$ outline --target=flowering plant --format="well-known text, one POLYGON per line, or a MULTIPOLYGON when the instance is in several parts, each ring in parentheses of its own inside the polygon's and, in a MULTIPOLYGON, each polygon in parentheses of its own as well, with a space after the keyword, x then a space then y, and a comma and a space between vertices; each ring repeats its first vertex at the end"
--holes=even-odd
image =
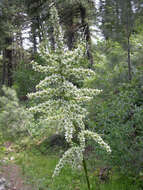
POLYGON ((40 103, 37 105, 30 108, 29 110, 34 113, 39 113, 40 115, 39 121, 44 122, 49 126, 56 122, 56 130, 64 132, 66 141, 69 143, 70 147, 64 154, 57 165, 55 170, 53 176, 58 175, 62 167, 67 163, 72 164, 73 167, 76 167, 82 164, 83 158, 83 153, 85 149, 85 138, 92 138, 109 152, 111 152, 110 148, 102 139, 99 135, 90 131, 86 130, 84 120, 88 113, 86 109, 83 105, 88 101, 92 99, 94 95, 98 94, 100 90, 91 89, 87 88, 79 88, 74 83, 72 79, 83 81, 95 75, 94 71, 93 71, 82 66, 83 61, 85 58, 85 46, 84 42, 80 43, 75 49, 69 51, 64 42, 63 33, 60 25, 57 10, 54 6, 51 9, 51 17, 53 22, 55 42, 56 47, 54 51, 49 44, 47 50, 42 47, 40 53, 45 61, 45 65, 40 65, 33 61, 32 64, 34 70, 43 73, 47 75, 36 87, 36 92, 28 94, 28 97, 33 99, 38 99, 40 103), (73 139, 74 134, 76 134, 78 143, 75 143, 73 139))

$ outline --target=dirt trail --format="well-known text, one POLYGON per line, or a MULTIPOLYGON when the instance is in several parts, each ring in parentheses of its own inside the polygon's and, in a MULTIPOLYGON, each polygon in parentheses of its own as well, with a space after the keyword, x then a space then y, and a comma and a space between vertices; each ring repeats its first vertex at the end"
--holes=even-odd
POLYGON ((4 177, 9 184, 10 182, 10 186, 9 190, 32 190, 33 188, 29 185, 25 184, 24 179, 22 177, 21 173, 21 169, 19 168, 20 167, 14 164, 9 164, 7 165, 0 166, 0 177, 4 177))
MULTIPOLYGON (((0 165, 0 178, 4 178, 6 181, 6 183, 10 184, 10 188, 6 189, 7 190, 31 190, 35 189, 30 185, 27 185, 25 182, 23 175, 22 177, 22 172, 20 167, 17 165, 11 162, 12 163, 7 163, 7 164, 3 162, 6 159, 2 160, 4 159, 1 160, 2 163, 0 165)), ((6 147, 7 153, 12 151, 11 149, 12 143, 10 142, 5 142, 4 145, 5 149, 6 147)))

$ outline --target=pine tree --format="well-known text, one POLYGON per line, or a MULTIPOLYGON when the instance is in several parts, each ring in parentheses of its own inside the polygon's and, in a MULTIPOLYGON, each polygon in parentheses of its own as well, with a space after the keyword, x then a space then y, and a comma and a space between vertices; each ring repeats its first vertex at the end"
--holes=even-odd
POLYGON ((131 35, 135 33, 135 30, 137 33, 137 24, 136 24, 140 17, 142 13, 142 1, 130 0, 116 0, 118 1, 110 0, 100 0, 100 10, 99 8, 100 16, 100 20, 102 24, 101 23, 100 27, 106 40, 111 39, 120 43, 127 53, 128 74, 128 76, 129 82, 132 78, 132 74, 131 53, 131 45, 130 43, 131 35))
POLYGON ((59 19, 56 8, 52 6, 51 11, 51 19, 53 23, 55 42, 56 47, 54 52, 49 43, 48 49, 46 51, 43 47, 41 50, 41 55, 45 61, 45 65, 40 65, 36 62, 32 62, 34 70, 43 73, 47 75, 36 87, 37 91, 28 95, 28 97, 34 99, 38 100, 38 105, 31 107, 30 111, 34 113, 39 113, 39 122, 43 123, 44 121, 46 127, 56 125, 56 130, 64 132, 66 141, 70 146, 69 150, 66 151, 56 167, 55 171, 53 176, 58 175, 60 171, 64 164, 68 164, 72 163, 72 167, 76 167, 82 164, 85 166, 83 155, 85 148, 85 137, 92 138, 109 152, 111 151, 109 146, 105 143, 99 135, 90 131, 86 129, 84 122, 85 118, 88 114, 86 109, 84 105, 88 101, 92 99, 92 97, 101 91, 93 89, 85 88, 79 88, 72 82, 75 80, 80 80, 84 81, 86 77, 89 78, 95 75, 95 74, 91 69, 87 69, 82 66, 83 60, 85 59, 84 55, 85 51, 85 44, 83 43, 78 45, 78 47, 72 50, 68 50, 64 43, 63 33, 59 23, 59 19), (76 136, 76 141, 74 140, 73 136, 76 136))
POLYGON ((80 1, 80 0, 75 1, 71 0, 70 1, 65 0, 64 2, 59 0, 57 2, 57 6, 60 18, 61 23, 64 25, 65 31, 65 38, 69 49, 72 49, 79 38, 79 36, 83 35, 85 36, 86 46, 87 57, 89 61, 89 67, 92 68, 93 64, 93 58, 91 48, 92 50, 91 37, 91 33, 90 26, 95 25, 95 19, 94 21, 96 10, 94 3, 94 1, 92 0, 89 1, 85 0, 80 1))
POLYGON ((18 50, 20 55, 20 49, 22 49, 22 31, 24 23, 24 17, 23 1, 17 0, 4 0, 6 1, 1 1, 0 6, 1 15, 0 20, 0 51, 2 52, 3 56, 3 65, 2 80, 2 85, 5 84, 11 87, 13 84, 13 72, 16 66, 16 63, 19 62, 18 55, 17 57, 18 50))

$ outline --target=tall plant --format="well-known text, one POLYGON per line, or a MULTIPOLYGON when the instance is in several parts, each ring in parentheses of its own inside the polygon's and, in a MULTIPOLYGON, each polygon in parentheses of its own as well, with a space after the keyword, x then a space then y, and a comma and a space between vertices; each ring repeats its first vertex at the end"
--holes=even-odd
POLYGON ((55 169, 53 176, 58 175, 60 171, 65 164, 72 164, 73 169, 83 164, 85 172, 88 185, 88 189, 90 189, 90 185, 88 179, 86 165, 83 154, 85 149, 86 144, 85 139, 88 138, 92 138, 109 152, 111 152, 110 148, 102 139, 99 135, 90 131, 85 128, 84 120, 88 113, 85 107, 85 103, 90 100, 91 100, 94 95, 99 93, 101 91, 87 88, 78 88, 77 81, 82 81, 82 82, 86 79, 91 77, 95 74, 93 71, 82 66, 82 64, 85 58, 84 56, 85 50, 84 42, 79 44, 77 48, 70 50, 65 46, 64 41, 62 29, 59 22, 58 14, 56 8, 52 5, 51 12, 51 19, 53 24, 54 30, 54 34, 56 45, 55 51, 54 49, 53 51, 49 43, 47 49, 42 47, 40 53, 42 57, 45 61, 45 65, 40 65, 36 62, 32 62, 34 70, 43 73, 47 75, 36 87, 37 91, 29 94, 29 98, 38 100, 38 104, 30 108, 30 112, 39 113, 39 122, 43 123, 44 122, 46 126, 56 126, 56 130, 64 132, 66 140, 70 148, 65 152, 63 156, 60 160, 55 169))

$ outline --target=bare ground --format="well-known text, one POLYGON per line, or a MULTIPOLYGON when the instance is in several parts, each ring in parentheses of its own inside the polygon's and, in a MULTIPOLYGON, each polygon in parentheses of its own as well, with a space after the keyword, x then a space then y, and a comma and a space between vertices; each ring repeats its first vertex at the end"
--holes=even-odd
POLYGON ((33 188, 29 185, 28 185, 24 182, 24 178, 22 177, 21 170, 22 169, 18 168, 20 167, 14 164, 10 164, 6 165, 0 166, 0 177, 4 177, 6 180, 6 181, 10 183, 10 189, 8 190, 32 190, 33 188))
MULTIPOLYGON (((7 189, 10 190, 33 190, 33 189, 32 185, 27 185, 24 179, 24 176, 22 174, 21 168, 17 165, 13 163, 7 163, 9 164, 2 163, 0 166, 0 178, 4 177, 6 180, 6 182, 10 184, 10 188, 7 189)), ((11 147, 12 143, 10 142, 6 142, 4 145, 7 150, 8 150, 8 152, 11 147)))

